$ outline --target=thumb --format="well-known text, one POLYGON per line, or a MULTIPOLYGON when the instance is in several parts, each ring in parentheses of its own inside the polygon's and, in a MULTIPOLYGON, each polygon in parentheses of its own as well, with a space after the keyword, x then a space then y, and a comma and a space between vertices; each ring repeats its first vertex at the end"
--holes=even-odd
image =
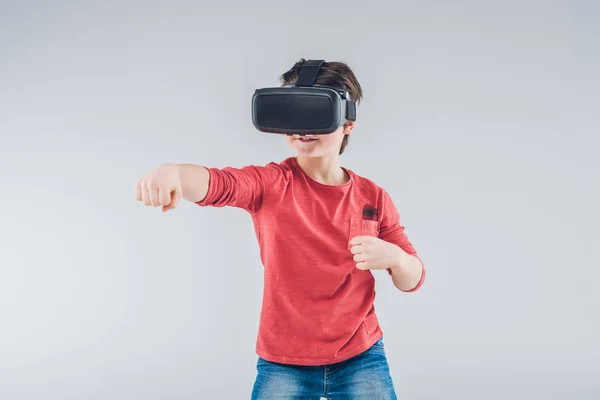
POLYGON ((182 193, 181 188, 175 188, 171 193, 171 201, 168 205, 164 206, 162 211, 165 212, 176 208, 178 205, 182 197, 182 193))

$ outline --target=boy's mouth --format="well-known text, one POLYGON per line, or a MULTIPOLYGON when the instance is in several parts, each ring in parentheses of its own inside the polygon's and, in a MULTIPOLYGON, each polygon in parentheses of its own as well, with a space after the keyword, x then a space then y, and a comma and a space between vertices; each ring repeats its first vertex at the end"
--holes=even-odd
POLYGON ((299 135, 293 135, 296 140, 299 140, 303 142, 309 142, 318 140, 318 138, 314 136, 310 135, 301 136, 299 135))

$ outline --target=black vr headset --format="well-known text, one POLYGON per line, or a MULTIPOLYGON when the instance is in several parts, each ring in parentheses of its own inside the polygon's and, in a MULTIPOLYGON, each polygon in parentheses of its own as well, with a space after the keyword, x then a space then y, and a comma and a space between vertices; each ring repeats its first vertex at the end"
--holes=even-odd
POLYGON ((316 79, 324 60, 308 60, 302 65, 296 84, 277 87, 257 89, 252 98, 252 119, 254 125, 260 132, 293 135, 311 135, 330 134, 348 121, 356 121, 356 104, 349 99, 349 93, 343 89, 315 84, 316 79))

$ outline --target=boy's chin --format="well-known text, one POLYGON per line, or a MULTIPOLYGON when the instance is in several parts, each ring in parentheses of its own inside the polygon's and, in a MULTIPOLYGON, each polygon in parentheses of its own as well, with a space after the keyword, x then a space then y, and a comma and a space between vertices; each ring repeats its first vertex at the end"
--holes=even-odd
POLYGON ((307 157, 319 157, 323 155, 320 153, 323 153, 322 149, 313 149, 299 148, 299 146, 293 146, 292 148, 296 153, 298 156, 307 157))
POLYGON ((308 158, 321 158, 330 155, 328 149, 319 144, 306 146, 295 142, 288 143, 289 147, 295 152, 297 156, 308 158))

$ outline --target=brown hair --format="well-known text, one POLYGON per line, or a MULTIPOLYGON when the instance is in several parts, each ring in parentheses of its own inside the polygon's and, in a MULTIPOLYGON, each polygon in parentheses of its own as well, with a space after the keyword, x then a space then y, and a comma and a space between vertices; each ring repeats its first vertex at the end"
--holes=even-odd
MULTIPOLYGON (((350 96, 350 100, 354 102, 358 105, 363 97, 362 89, 354 73, 346 63, 340 62, 323 62, 315 83, 321 85, 325 85, 340 88, 346 90, 350 96)), ((295 83, 298 78, 300 71, 307 59, 301 58, 293 67, 280 76, 280 80, 283 85, 290 85, 295 83)), ((344 135, 339 154, 341 155, 345 149, 348 143, 349 135, 344 135)))

